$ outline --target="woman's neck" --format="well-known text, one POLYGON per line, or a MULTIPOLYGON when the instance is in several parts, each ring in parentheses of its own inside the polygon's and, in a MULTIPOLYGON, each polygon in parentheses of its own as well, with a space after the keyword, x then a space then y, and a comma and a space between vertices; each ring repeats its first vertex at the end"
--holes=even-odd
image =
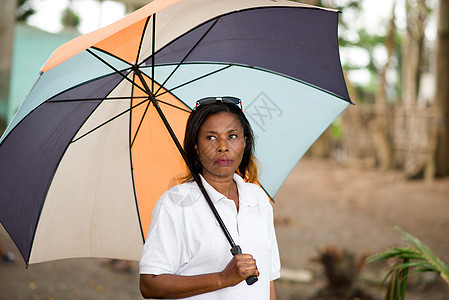
POLYGON ((235 181, 233 180, 233 176, 227 177, 222 177, 208 176, 208 174, 203 174, 204 179, 217 191, 225 196, 229 199, 234 200, 235 204, 238 211, 239 205, 239 198, 237 185, 235 181))

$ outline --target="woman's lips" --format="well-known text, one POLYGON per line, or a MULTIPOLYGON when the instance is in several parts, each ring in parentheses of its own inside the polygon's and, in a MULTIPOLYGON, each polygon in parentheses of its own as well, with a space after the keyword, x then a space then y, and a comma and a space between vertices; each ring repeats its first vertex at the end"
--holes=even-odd
POLYGON ((233 161, 233 160, 226 158, 219 158, 221 159, 217 159, 215 162, 216 164, 221 165, 230 165, 233 161))

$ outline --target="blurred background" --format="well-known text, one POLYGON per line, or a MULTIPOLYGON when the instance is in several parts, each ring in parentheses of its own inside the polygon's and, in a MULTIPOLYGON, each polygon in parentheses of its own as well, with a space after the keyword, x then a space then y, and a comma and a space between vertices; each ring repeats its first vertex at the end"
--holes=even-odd
MULTIPOLYGON (((373 254, 401 241, 400 236, 393 228, 395 224, 422 238, 444 261, 449 262, 449 216, 449 65, 449 0, 331 0, 311 1, 298 2, 340 9, 339 32, 341 60, 351 98, 357 104, 349 107, 316 142, 297 166, 275 199, 275 218, 285 278, 277 284, 280 299, 354 299, 341 297, 327 298, 321 292, 329 283, 322 258, 325 253, 341 258, 350 251, 354 261, 366 254, 373 254)), ((75 37, 107 25, 150 2, 146 0, 0 0, 0 134, 5 129, 39 75, 39 69, 58 46, 75 37)), ((74 260, 38 264, 26 270, 17 253, 16 262, 11 264, 0 262, 0 299, 98 299, 139 299, 136 262, 131 262, 122 270, 117 270, 110 261, 74 260), (75 270, 77 275, 64 277, 75 270)), ((385 265, 364 266, 362 262, 352 271, 366 292, 360 299, 382 299, 383 290, 375 287, 381 281, 385 265)), ((409 299, 449 299, 449 288, 434 277, 420 277, 410 285, 409 299)), ((0 226, 0 246, 14 254, 16 249, 0 226)))

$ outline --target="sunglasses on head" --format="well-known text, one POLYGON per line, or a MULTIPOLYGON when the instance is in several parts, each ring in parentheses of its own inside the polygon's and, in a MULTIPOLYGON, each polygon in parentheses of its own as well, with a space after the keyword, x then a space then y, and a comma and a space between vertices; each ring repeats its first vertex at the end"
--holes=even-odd
POLYGON ((199 106, 218 102, 225 103, 233 104, 239 106, 242 111, 242 104, 241 99, 234 97, 228 96, 224 96, 226 97, 209 97, 203 98, 197 101, 196 102, 195 109, 199 106))

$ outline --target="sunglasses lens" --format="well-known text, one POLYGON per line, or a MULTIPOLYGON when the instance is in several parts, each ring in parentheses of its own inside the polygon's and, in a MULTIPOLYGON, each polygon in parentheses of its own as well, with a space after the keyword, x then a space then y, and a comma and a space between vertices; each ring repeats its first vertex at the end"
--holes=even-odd
POLYGON ((203 98, 197 101, 196 104, 195 108, 201 105, 204 105, 219 102, 233 104, 240 106, 240 109, 242 109, 241 102, 240 98, 232 97, 226 96, 228 97, 209 97, 203 98))
POLYGON ((209 98, 204 98, 200 100, 197 101, 197 106, 202 105, 210 104, 213 103, 217 102, 216 98, 211 98, 211 97, 209 98))

